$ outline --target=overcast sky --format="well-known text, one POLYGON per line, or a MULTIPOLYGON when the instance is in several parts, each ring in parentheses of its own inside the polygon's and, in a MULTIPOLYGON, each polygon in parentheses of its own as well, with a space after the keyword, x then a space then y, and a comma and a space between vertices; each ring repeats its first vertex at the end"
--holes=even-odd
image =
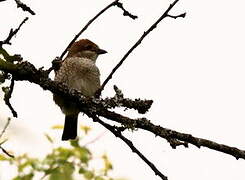
MULTIPOLYGON (((207 0, 203 1, 189 0, 182 0, 172 9, 171 15, 187 12, 186 18, 172 19, 168 18, 163 20, 156 28, 128 58, 109 83, 104 92, 103 96, 113 96, 112 86, 116 84, 124 93, 126 97, 153 99, 154 103, 150 111, 145 116, 155 124, 225 144, 245 150, 245 133, 244 129, 245 115, 245 85, 244 81, 245 73, 245 50, 245 20, 244 1, 240 0, 227 1, 221 0, 207 0)), ((33 17, 17 8, 13 1, 0 2, 1 31, 0 39, 5 39, 10 29, 16 27, 26 16, 31 17, 12 41, 13 46, 5 46, 9 52, 21 54, 24 59, 29 61, 37 67, 43 66, 47 69, 54 57, 59 56, 76 33, 99 11, 112 1, 108 0, 36 1, 25 1, 37 13, 33 17)), ((126 133, 139 149, 171 180, 205 180, 209 179, 236 180, 244 180, 245 161, 236 159, 228 155, 204 148, 199 149, 190 145, 188 149, 180 147, 173 151, 165 140, 155 137, 151 134, 140 130, 133 133, 126 133)), ((96 20, 80 38, 89 38, 109 53, 98 58, 97 64, 101 71, 101 77, 103 81, 111 70, 148 27, 167 9, 171 1, 167 0, 135 0, 133 1, 123 1, 125 8, 139 17, 136 21, 123 16, 120 9, 113 7, 96 20)), ((19 119, 13 119, 6 135, 9 139, 5 146, 17 153, 29 152, 33 155, 40 155, 47 151, 51 148, 43 136, 45 132, 53 133, 60 139, 62 131, 49 130, 53 124, 63 124, 64 116, 53 102, 51 93, 43 90, 36 85, 17 81, 12 100, 13 104, 19 115, 19 119), (34 146, 39 148, 33 152, 34 146)), ((94 130, 90 136, 83 141, 85 143, 102 134, 102 138, 89 146, 96 153, 108 152, 109 156, 114 164, 114 175, 134 180, 156 180, 160 179, 121 141, 81 114, 79 123, 91 125, 94 130)), ((4 104, 1 104, 0 123, 4 124, 4 119, 11 114, 4 104)), ((0 179, 6 178, 8 170, 0 168, 0 179)), ((126 114, 131 117, 142 117, 131 111, 126 114)))

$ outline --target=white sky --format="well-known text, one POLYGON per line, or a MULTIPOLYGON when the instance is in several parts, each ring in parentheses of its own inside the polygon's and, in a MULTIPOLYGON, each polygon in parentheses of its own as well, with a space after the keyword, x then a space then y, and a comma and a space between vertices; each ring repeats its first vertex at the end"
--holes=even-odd
MULTIPOLYGON (((126 97, 154 99, 154 103, 150 112, 146 115, 153 123, 197 136, 240 148, 245 149, 245 135, 244 126, 245 114, 244 51, 245 33, 244 8, 245 2, 241 0, 226 1, 222 0, 188 1, 181 0, 171 12, 174 16, 187 11, 187 17, 183 19, 165 19, 158 26, 129 57, 110 82, 104 92, 104 96, 113 96, 112 86, 116 84, 124 93, 126 97)), ((31 16, 29 21, 22 27, 16 38, 12 40, 13 45, 5 48, 10 52, 19 53, 27 60, 39 67, 44 66, 48 68, 53 58, 60 55, 64 49, 77 32, 99 11, 112 1, 106 0, 87 0, 61 1, 55 0, 29 1, 25 1, 38 15, 31 16)), ((220 179, 225 180, 244 180, 245 161, 236 159, 228 155, 203 148, 199 149, 192 146, 187 149, 180 147, 173 151, 164 139, 156 138, 151 134, 143 131, 138 131, 133 133, 126 133, 140 150, 171 180, 187 179, 192 180, 220 179)), ((115 7, 103 14, 81 37, 90 39, 109 52, 109 53, 98 58, 97 64, 101 70, 103 80, 124 54, 142 34, 164 11, 169 6, 170 0, 136 0, 124 2, 124 7, 140 17, 135 21, 123 16, 121 10, 115 7)), ((50 147, 43 136, 45 132, 54 133, 49 128, 55 124, 62 124, 64 118, 58 107, 52 102, 52 95, 33 84, 18 82, 12 98, 13 105, 18 112, 19 118, 13 120, 7 134, 9 139, 5 146, 17 153, 29 152, 34 155, 39 155, 48 151, 50 147)), ((91 145, 91 149, 97 153, 107 152, 114 165, 114 175, 135 180, 160 179, 121 141, 113 137, 108 131, 99 141, 91 145)), ((25 17, 30 15, 16 8, 13 1, 0 2, 1 31, 0 39, 4 39, 7 35, 10 28, 15 28, 25 17)), ((90 125, 96 130, 84 142, 84 144, 106 131, 83 116, 80 116, 80 121, 90 125)), ((6 118, 9 113, 8 109, 1 104, 1 119, 6 118)), ((8 170, 0 168, 0 179, 5 178, 8 170)), ((129 110, 128 115, 132 117, 141 117, 129 110)), ((61 131, 55 134, 60 138, 61 131)))

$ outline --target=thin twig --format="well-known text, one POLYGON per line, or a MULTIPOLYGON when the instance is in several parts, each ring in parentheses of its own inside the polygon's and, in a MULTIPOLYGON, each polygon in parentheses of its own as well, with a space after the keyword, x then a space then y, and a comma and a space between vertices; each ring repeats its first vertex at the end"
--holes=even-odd
POLYGON ((128 16, 133 19, 137 19, 139 17, 135 15, 133 15, 124 8, 122 3, 121 2, 117 2, 116 6, 117 4, 117 8, 118 7, 122 9, 124 13, 123 14, 124 16, 128 16))
POLYGON ((135 19, 138 17, 134 15, 133 15, 126 10, 125 9, 123 6, 123 4, 118 1, 120 0, 115 0, 115 1, 111 3, 103 9, 95 16, 90 20, 89 21, 79 32, 72 40, 66 48, 61 55, 59 59, 61 59, 61 61, 68 50, 71 46, 77 39, 89 26, 91 24, 102 14, 107 10, 113 6, 117 6, 123 10, 124 12, 123 14, 126 16, 128 16, 133 19, 135 19))
POLYGON ((33 15, 35 15, 35 12, 28 6, 19 0, 15 0, 16 4, 17 4, 17 8, 20 8, 24 11, 26 11, 33 15))
MULTIPOLYGON (((0 136, 0 140, 1 139, 3 135, 6 131, 6 130, 8 127, 10 123, 11 119, 12 118, 8 118, 6 123, 4 127, 1 132, 0 136)), ((7 140, 8 139, 5 140, 0 143, 0 148, 3 152, 4 153, 9 156, 9 157, 14 158, 14 156, 7 152, 2 146, 2 144, 4 144, 7 140)))
POLYGON ((8 152, 1 146, 0 147, 0 148, 3 152, 4 153, 9 156, 9 157, 14 158, 14 155, 13 155, 8 152))
POLYGON ((4 127, 1 132, 0 136, 0 140, 2 137, 9 125, 11 120, 11 118, 7 118, 7 121, 4 127))
POLYGON ((106 131, 103 132, 98 135, 98 136, 87 142, 82 145, 83 146, 87 146, 94 143, 100 139, 105 135, 106 131))
POLYGON ((68 45, 61 55, 59 59, 62 60, 64 56, 68 50, 71 46, 78 38, 89 26, 91 24, 102 14, 108 9, 113 6, 117 5, 117 4, 119 0, 115 0, 115 1, 111 3, 103 9, 95 16, 90 20, 89 21, 79 32, 77 35, 76 33, 76 35, 68 45))
POLYGON ((116 2, 117 4, 119 0, 115 0, 103 9, 90 20, 89 21, 75 36, 70 42, 66 48, 62 53, 60 56, 61 57, 57 57, 52 61, 52 65, 47 71, 46 69, 46 74, 48 74, 53 70, 58 70, 61 64, 62 60, 64 56, 72 45, 78 38, 89 26, 91 24, 102 14, 108 9, 111 7, 116 5, 116 2))
POLYGON ((11 29, 8 36, 4 41, 0 41, 0 46, 1 48, 3 44, 7 44, 11 45, 10 41, 13 37, 14 36, 17 34, 21 27, 28 19, 28 17, 26 17, 15 30, 11 29))
POLYGON ((168 13, 167 17, 173 18, 176 19, 180 17, 185 18, 186 14, 187 13, 183 13, 179 15, 169 15, 168 13))
POLYGON ((126 10, 123 6, 123 4, 118 1, 120 0, 115 0, 103 9, 90 20, 89 21, 75 36, 70 42, 66 48, 62 53, 60 57, 56 57, 56 59, 52 61, 53 66, 49 68, 46 72, 46 74, 49 74, 51 71, 56 69, 56 67, 58 68, 57 64, 61 65, 59 64, 61 63, 57 63, 57 60, 61 62, 64 56, 72 45, 78 38, 97 18, 107 10, 113 6, 116 6, 123 10, 124 13, 123 14, 124 16, 128 16, 133 19, 135 19, 138 17, 134 15, 133 15, 126 10), (54 65, 55 67, 53 67, 54 65))
MULTIPOLYGON (((163 19, 167 17, 172 17, 168 15, 169 12, 175 5, 179 0, 175 0, 168 8, 163 14, 160 18, 158 18, 156 22, 152 25, 151 26, 148 30, 143 33, 143 34, 137 41, 128 51, 119 62, 113 69, 106 79, 105 80, 102 85, 100 89, 97 93, 97 94, 101 94, 105 86, 109 81, 112 77, 113 75, 117 70, 123 63, 126 59, 132 52, 132 51, 140 45, 142 41, 151 31, 157 27, 158 23, 162 21, 163 19)), ((179 17, 184 17, 183 15, 179 15, 179 17)))
POLYGON ((133 144, 130 140, 123 136, 120 130, 115 127, 108 124, 99 119, 97 116, 93 115, 92 116, 92 117, 94 121, 99 123, 114 134, 115 136, 120 138, 123 142, 127 144, 129 148, 141 158, 154 172, 157 175, 162 179, 165 180, 169 179, 159 171, 154 164, 143 155, 133 144))
POLYGON ((12 106, 10 102, 10 98, 11 98, 14 87, 14 80, 12 77, 11 82, 11 83, 9 87, 10 88, 6 88, 4 96, 4 100, 6 105, 8 106, 11 111, 13 115, 13 117, 16 117, 17 119, 17 113, 12 106))
POLYGON ((114 90, 116 93, 114 97, 110 98, 101 99, 101 102, 105 104, 107 109, 109 108, 122 107, 126 108, 127 109, 134 109, 138 111, 138 113, 144 114, 150 109, 153 102, 153 100, 146 100, 136 99, 132 100, 128 98, 124 98, 124 96, 122 92, 118 87, 114 85, 114 90))

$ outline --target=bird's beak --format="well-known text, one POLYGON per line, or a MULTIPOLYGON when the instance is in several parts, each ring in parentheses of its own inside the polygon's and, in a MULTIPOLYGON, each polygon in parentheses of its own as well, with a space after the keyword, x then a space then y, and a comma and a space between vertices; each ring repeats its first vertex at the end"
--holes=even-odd
POLYGON ((98 55, 107 53, 108 52, 102 49, 97 49, 96 52, 98 55))

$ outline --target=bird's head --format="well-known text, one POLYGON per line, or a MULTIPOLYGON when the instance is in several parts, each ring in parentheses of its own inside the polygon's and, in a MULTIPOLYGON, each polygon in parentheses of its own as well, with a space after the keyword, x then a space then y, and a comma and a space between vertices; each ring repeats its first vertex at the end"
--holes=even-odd
POLYGON ((98 55, 107 53, 108 52, 104 50, 99 48, 98 45, 97 45, 91 41, 87 39, 82 39, 74 43, 73 44, 70 48, 69 48, 67 57, 77 57, 88 58, 94 61, 97 59, 98 55))

